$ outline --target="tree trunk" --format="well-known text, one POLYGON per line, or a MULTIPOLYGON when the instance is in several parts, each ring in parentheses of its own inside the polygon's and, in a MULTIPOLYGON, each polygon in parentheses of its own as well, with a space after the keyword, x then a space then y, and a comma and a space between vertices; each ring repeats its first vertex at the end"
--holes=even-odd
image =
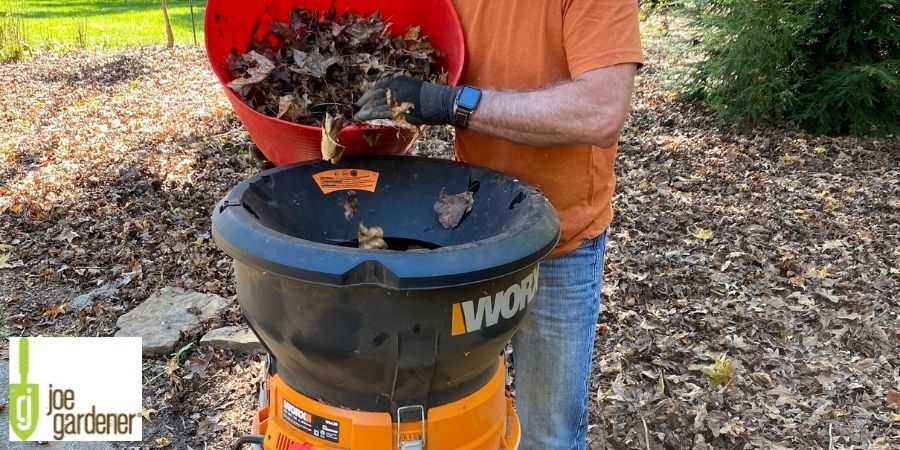
POLYGON ((174 45, 174 37, 172 28, 167 8, 167 0, 161 0, 162 5, 162 9, 165 22, 166 31, 167 39, 167 48, 172 48, 174 45))

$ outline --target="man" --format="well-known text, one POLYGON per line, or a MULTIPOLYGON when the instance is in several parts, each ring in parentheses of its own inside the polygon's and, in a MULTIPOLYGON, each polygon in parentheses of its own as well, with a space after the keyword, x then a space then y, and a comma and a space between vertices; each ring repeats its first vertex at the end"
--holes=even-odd
POLYGON ((462 77, 463 88, 440 86, 404 76, 379 83, 360 99, 357 121, 391 117, 385 94, 389 88, 397 100, 415 104, 407 116, 410 122, 457 125, 456 159, 489 167, 524 180, 541 189, 561 215, 562 239, 548 260, 541 264, 538 293, 529 316, 513 339, 517 408, 522 426, 522 450, 585 449, 588 414, 588 390, 602 279, 606 230, 612 219, 611 199, 615 183, 613 168, 619 134, 628 111, 636 68, 642 63, 636 0, 453 0, 462 24, 467 44, 467 67, 462 77))

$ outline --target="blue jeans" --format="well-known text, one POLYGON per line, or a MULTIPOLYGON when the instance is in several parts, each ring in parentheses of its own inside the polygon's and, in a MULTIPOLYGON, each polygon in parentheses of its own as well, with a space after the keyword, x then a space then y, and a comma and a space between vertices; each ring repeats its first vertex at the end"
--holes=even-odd
POLYGON ((599 312, 606 237, 606 231, 598 237, 585 242, 574 252, 540 263, 537 294, 529 314, 512 340, 515 375, 516 408, 521 422, 522 437, 519 450, 554 450, 585 449, 588 420, 588 388, 591 374, 593 349, 599 312))

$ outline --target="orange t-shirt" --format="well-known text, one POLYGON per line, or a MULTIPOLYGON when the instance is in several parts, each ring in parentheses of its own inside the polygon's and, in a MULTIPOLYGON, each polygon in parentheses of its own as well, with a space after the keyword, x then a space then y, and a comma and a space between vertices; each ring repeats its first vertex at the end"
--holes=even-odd
MULTIPOLYGON (((622 63, 642 63, 636 0, 452 0, 462 23, 467 47, 467 64, 461 82, 477 87, 516 90, 534 89, 573 78, 587 71, 622 63)), ((612 219, 611 200, 615 186, 614 163, 617 146, 602 148, 585 145, 549 148, 532 147, 458 128, 456 151, 457 160, 492 168, 519 178, 539 188, 559 212, 561 219, 561 241, 550 257, 566 254, 578 247, 584 240, 596 237, 608 227, 612 219)))

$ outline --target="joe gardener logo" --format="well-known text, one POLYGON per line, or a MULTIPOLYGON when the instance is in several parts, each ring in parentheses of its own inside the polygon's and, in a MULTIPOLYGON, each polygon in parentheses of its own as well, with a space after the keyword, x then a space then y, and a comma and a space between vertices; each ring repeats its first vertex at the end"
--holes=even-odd
POLYGON ((141 441, 141 338, 23 338, 10 338, 9 428, 11 441, 141 441))
POLYGON ((21 383, 11 383, 9 389, 10 403, 10 423, 13 433, 22 440, 26 440, 36 431, 39 409, 38 385, 27 383, 29 368, 29 343, 27 338, 19 338, 18 353, 18 371, 21 383))

